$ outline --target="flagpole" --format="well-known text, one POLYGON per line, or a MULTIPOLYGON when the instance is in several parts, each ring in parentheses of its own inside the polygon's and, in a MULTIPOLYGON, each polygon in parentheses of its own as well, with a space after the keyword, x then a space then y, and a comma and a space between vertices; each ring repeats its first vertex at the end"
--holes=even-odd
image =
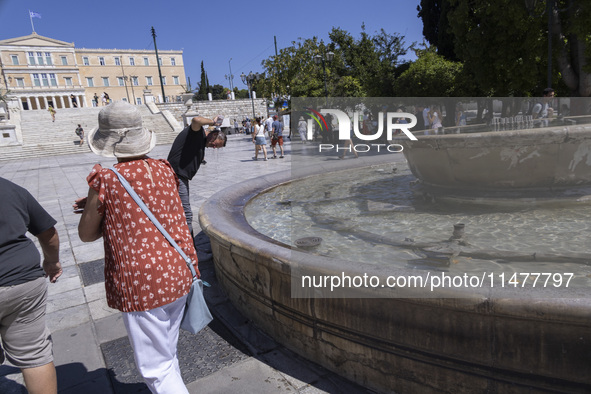
POLYGON ((35 30, 34 25, 32 20, 32 16, 30 11, 29 9, 29 14, 32 27, 33 34, 34 32, 35 34, 35 30))

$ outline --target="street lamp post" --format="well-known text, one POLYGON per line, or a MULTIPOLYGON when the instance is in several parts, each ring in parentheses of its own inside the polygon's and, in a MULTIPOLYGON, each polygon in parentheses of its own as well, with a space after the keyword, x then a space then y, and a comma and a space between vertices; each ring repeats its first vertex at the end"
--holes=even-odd
POLYGON ((323 69, 324 82, 324 86, 326 102, 328 102, 327 76, 326 71, 326 62, 332 62, 332 61, 334 57, 334 53, 333 52, 329 52, 327 53, 323 53, 321 57, 321 55, 317 55, 313 57, 314 62, 317 64, 321 64, 323 69))
POLYGON ((242 82, 248 86, 250 98, 251 98, 253 117, 253 121, 255 117, 254 98, 252 92, 252 83, 259 79, 264 78, 264 74, 257 73, 253 73, 252 70, 247 76, 243 73, 240 75, 242 82))
POLYGON ((229 76, 228 74, 230 85, 230 89, 233 93, 233 76, 231 68, 231 64, 232 58, 230 58, 228 64, 229 62, 229 76))
MULTIPOLYGON (((546 9, 540 16, 546 11, 548 15, 548 53, 547 76, 547 87, 552 88, 552 36, 553 14, 555 0, 546 0, 546 9)), ((533 15, 538 0, 525 0, 525 5, 530 15, 533 15)))

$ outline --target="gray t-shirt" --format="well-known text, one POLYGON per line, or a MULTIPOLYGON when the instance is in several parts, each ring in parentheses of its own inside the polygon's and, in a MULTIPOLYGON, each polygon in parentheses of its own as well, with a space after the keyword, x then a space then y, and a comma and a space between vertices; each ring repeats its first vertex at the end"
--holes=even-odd
POLYGON ((283 126, 283 124, 278 120, 277 120, 272 123, 273 134, 273 138, 277 138, 281 136, 282 136, 283 126))
POLYGON ((40 265, 40 254, 32 240, 25 235, 27 231, 36 236, 55 226, 56 222, 33 197, 27 190, 5 179, 0 177, 0 220, 0 286, 12 286, 28 282, 42 277, 44 273, 40 265))

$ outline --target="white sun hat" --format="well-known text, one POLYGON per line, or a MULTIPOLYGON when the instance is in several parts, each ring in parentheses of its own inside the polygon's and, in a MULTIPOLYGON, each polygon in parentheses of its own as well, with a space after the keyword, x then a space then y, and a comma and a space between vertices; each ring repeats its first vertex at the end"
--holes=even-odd
POLYGON ((88 142, 89 146, 94 153, 106 157, 114 157, 121 158, 138 157, 146 154, 152 150, 156 143, 156 135, 150 130, 143 127, 140 111, 134 106, 124 101, 117 101, 102 109, 98 116, 98 127, 91 131, 88 138, 88 142))

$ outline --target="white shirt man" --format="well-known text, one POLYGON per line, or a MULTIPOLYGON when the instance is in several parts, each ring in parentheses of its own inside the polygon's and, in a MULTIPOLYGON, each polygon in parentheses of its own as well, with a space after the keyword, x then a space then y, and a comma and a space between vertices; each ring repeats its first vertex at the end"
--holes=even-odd
POLYGON ((267 135, 271 136, 271 133, 273 129, 272 126, 273 122, 273 118, 274 117, 270 116, 264 121, 265 129, 267 131, 267 135))

